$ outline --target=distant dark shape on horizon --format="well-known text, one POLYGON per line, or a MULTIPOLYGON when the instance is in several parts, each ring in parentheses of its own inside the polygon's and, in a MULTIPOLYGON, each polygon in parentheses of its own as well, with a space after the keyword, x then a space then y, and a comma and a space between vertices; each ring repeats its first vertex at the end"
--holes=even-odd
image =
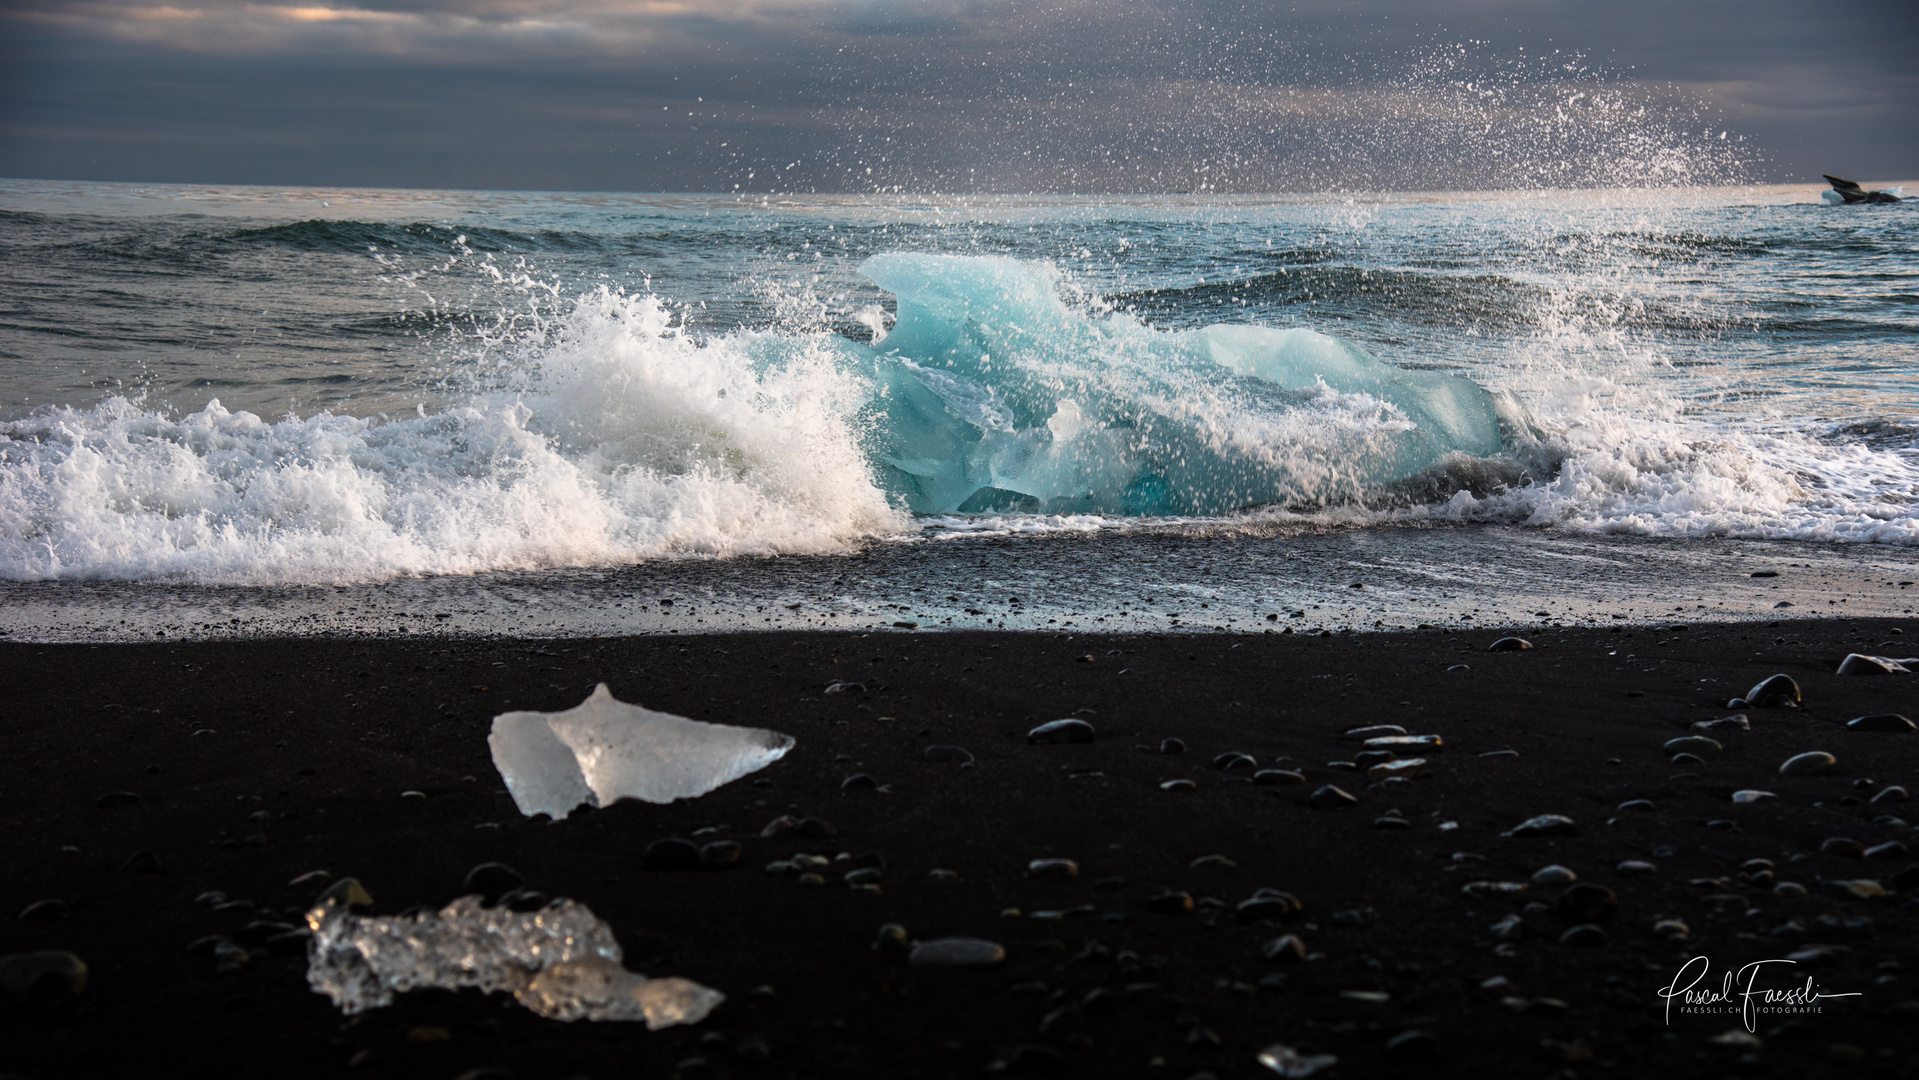
POLYGON ((1898 203, 1903 201, 1898 195, 1888 191, 1866 191, 1857 182, 1836 177, 1825 173, 1824 177, 1831 185, 1834 191, 1827 196, 1830 202, 1832 193, 1840 197, 1838 201, 1842 205, 1865 204, 1879 204, 1898 203))

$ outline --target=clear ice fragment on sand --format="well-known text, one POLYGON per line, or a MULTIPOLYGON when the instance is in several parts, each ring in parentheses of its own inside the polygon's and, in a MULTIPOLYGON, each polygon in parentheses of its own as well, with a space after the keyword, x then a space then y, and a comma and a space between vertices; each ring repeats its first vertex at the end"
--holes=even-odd
POLYGON ((767 730, 700 722, 618 701, 602 682, 583 704, 561 712, 514 711, 496 716, 488 739, 493 759, 520 811, 527 816, 544 813, 559 821, 583 803, 599 808, 626 796, 660 804, 699 796, 779 760, 796 742, 791 736, 767 730))
POLYGON ((387 917, 355 916, 344 903, 326 902, 312 908, 305 917, 313 934, 309 948, 308 983, 349 1015, 391 1004, 396 993, 431 988, 508 992, 535 1014, 554 1020, 644 1020, 650 1029, 699 1022, 725 998, 717 991, 680 978, 649 979, 621 966, 621 950, 610 929, 583 905, 564 899, 529 914, 484 906, 479 896, 463 896, 437 912, 387 917))

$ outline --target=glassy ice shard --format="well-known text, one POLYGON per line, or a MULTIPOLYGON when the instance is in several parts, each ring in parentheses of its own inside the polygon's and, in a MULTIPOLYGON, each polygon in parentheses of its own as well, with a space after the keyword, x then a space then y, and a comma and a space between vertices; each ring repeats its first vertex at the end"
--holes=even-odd
POLYGON ((660 804, 701 795, 779 760, 796 742, 790 735, 761 729, 705 723, 617 701, 603 682, 582 705, 560 712, 515 711, 495 716, 489 739, 493 760, 522 814, 545 813, 559 821, 582 803, 600 807, 626 796, 660 804))
POLYGON ((564 899, 529 914, 484 906, 479 896, 464 896, 437 912, 387 917, 359 916, 337 901, 317 905, 305 916, 313 934, 309 949, 308 984, 350 1015, 391 1004, 396 993, 428 988, 476 988, 488 993, 508 992, 535 1014, 554 1020, 644 1020, 650 1029, 699 1022, 725 999, 722 993, 681 978, 650 979, 622 967, 622 952, 610 929, 583 905, 564 899))

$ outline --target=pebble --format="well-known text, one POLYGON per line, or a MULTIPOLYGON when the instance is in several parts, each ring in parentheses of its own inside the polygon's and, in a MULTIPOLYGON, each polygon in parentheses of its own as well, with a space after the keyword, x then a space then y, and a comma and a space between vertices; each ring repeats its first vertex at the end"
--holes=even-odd
POLYGON ((1560 897, 1557 904, 1557 910, 1562 917, 1575 922, 1597 922, 1610 918, 1617 908, 1617 898, 1611 889, 1593 883, 1580 883, 1570 886, 1560 897))
MULTIPOLYGON (((1705 759, 1693 753, 1687 752, 1682 752, 1672 756, 1669 763, 1676 765, 1705 764, 1705 759)), ((1674 779, 1697 779, 1696 774, 1688 773, 1671 778, 1674 779)))
POLYGON ((502 895, 520 888, 525 884, 524 876, 512 867, 500 862, 487 862, 475 866, 469 870, 463 882, 462 894, 479 894, 487 905, 495 903, 502 895))
POLYGON ((1531 875, 1530 881, 1532 885, 1539 886, 1568 885, 1578 880, 1577 874, 1572 870, 1562 865, 1554 864, 1542 868, 1531 875))
POLYGON ((1294 934, 1286 934, 1265 943, 1262 948, 1262 953, 1267 960, 1279 962, 1295 962, 1307 960, 1308 951, 1303 939, 1294 934))
POLYGON ((1804 702, 1798 685, 1789 675, 1775 674, 1757 684, 1746 694, 1744 701, 1751 707, 1773 707, 1787 704, 1796 705, 1804 702))
POLYGON ((1255 772, 1252 778, 1254 783, 1262 785, 1285 784, 1303 784, 1307 781, 1303 773, 1294 770, 1276 769, 1265 769, 1255 772))
POLYGON ((1519 941, 1530 935, 1530 928, 1524 922, 1523 918, 1517 914, 1509 914, 1491 926, 1488 932, 1498 941, 1519 941))
POLYGON ((1407 730, 1398 725, 1388 724, 1378 724, 1365 726, 1349 729, 1343 733, 1343 737, 1362 741, 1372 738, 1407 734, 1407 730))
POLYGON ((1258 1055, 1258 1062, 1287 1080, 1303 1080, 1336 1066, 1339 1060, 1336 1055, 1303 1053, 1286 1044, 1276 1043, 1263 1048, 1258 1055))
POLYGON ((1335 785, 1325 785, 1313 792, 1307 800, 1309 805, 1319 808, 1338 808, 1357 804, 1356 797, 1335 785))
POLYGON ((712 841, 701 846, 698 853, 700 866, 709 869, 719 869, 734 866, 740 862, 743 852, 743 846, 735 841, 712 841))
POLYGON ((1395 812, 1374 819, 1373 826, 1377 829, 1392 831, 1401 831, 1411 828, 1410 822, 1395 812))
POLYGON ((935 763, 960 762, 972 763, 976 761, 975 756, 964 747, 953 745, 930 745, 924 750, 924 760, 935 763))
POLYGON ((1657 873, 1657 868, 1654 864, 1641 860, 1625 860, 1616 865, 1615 871, 1623 875, 1639 875, 1657 873))
POLYGON ((142 798, 138 793, 127 791, 113 791, 100 796, 96 803, 99 808, 108 809, 126 806, 138 806, 142 804, 142 798))
POLYGON ((1901 714, 1876 714, 1855 718, 1846 724, 1847 730, 1864 732, 1909 733, 1919 729, 1912 720, 1901 714))
POLYGON ((161 858, 152 850, 142 850, 129 857, 121 866, 122 871, 146 874, 161 874, 165 873, 161 858))
POLYGON ((1256 770, 1258 766, 1258 760, 1250 755, 1240 752, 1229 751, 1218 755, 1213 759, 1212 764, 1214 768, 1224 771, 1239 769, 1250 771, 1256 770))
POLYGON ((1386 1056, 1389 1060, 1404 1064, 1416 1064, 1432 1062, 1439 1058, 1441 1047, 1437 1036, 1431 1032, 1422 1030, 1409 1030, 1400 1033, 1388 1040, 1385 1049, 1386 1056))
POLYGON ((1905 671, 1903 665, 1895 665, 1880 657, 1853 653, 1847 655, 1838 666, 1836 674, 1844 676, 1863 675, 1885 675, 1905 671))
POLYGON ((1030 861, 1027 869, 1029 875, 1036 878, 1066 880, 1076 879, 1080 873, 1080 868, 1075 860, 1064 858, 1043 858, 1030 861))
POLYGON ((1833 837, 1826 840, 1820 845, 1820 853, 1846 858, 1863 859, 1865 850, 1864 846, 1857 841, 1849 838, 1839 837, 1833 837))
POLYGON ((1778 770, 1781 775, 1815 775, 1831 772, 1836 766, 1836 758, 1828 753, 1816 751, 1797 754, 1782 764, 1778 770))
POLYGON ((1180 792, 1196 790, 1198 785, 1191 779, 1180 778, 1162 782, 1158 786, 1161 791, 1180 792))
POLYGON ((1596 947, 1606 944, 1607 935, 1603 928, 1590 923, 1572 926, 1559 937, 1560 944, 1576 947, 1596 947))
POLYGON ((288 881, 288 887, 303 888, 323 887, 331 881, 332 877, 330 872, 323 869, 306 872, 288 881))
POLYGON ((1529 885, 1523 882, 1515 882, 1481 880, 1469 882, 1461 888, 1462 895, 1479 899, 1501 895, 1514 895, 1528 891, 1529 885))
POLYGON ((1682 920, 1673 917, 1655 921, 1651 929, 1655 936, 1668 940, 1682 940, 1690 936, 1690 927, 1682 920))
POLYGON ((935 882, 946 883, 955 883, 961 880, 961 875, 956 870, 941 868, 936 868, 928 871, 928 879, 935 882))
POLYGON ((1741 713, 1717 719, 1698 721, 1691 725, 1692 730, 1704 731, 1728 729, 1750 731, 1750 723, 1748 717, 1741 713))
POLYGON ((883 879, 883 872, 877 868, 869 867, 862 867, 850 871, 843 875, 843 881, 850 886, 871 885, 876 885, 883 879))
POLYGON ((1266 919, 1283 919, 1298 914, 1302 908, 1301 902, 1293 895, 1276 890, 1263 889, 1252 897, 1237 904, 1234 909, 1236 918, 1242 922, 1251 922, 1266 919))
POLYGON ((1773 886, 1774 895, 1801 897, 1807 895, 1807 891, 1802 884, 1794 882, 1780 882, 1773 886))
POLYGON ((1883 898, 1889 895, 1879 882, 1867 879, 1833 881, 1831 884, 1837 889, 1859 899, 1874 899, 1883 898))
POLYGON ((1367 779, 1377 781, 1395 777, 1409 779, 1424 771, 1428 763, 1425 758, 1409 758, 1383 762, 1373 766, 1367 770, 1367 779))
POLYGON ((1512 749, 1502 749, 1483 752, 1477 756, 1483 759, 1506 758, 1517 758, 1519 755, 1517 751, 1512 749))
POLYGON ((1507 837, 1536 837, 1570 835, 1577 832, 1577 824, 1569 817, 1557 814, 1545 814, 1533 817, 1501 835, 1507 837))
POLYGON ((1403 749, 1424 752, 1437 752, 1443 749, 1443 740, 1439 735, 1395 735, 1370 738, 1364 741, 1364 746, 1369 749, 1399 750, 1403 749))
POLYGON ((1222 854, 1210 854, 1195 858, 1189 864, 1189 869, 1195 870, 1212 869, 1232 869, 1238 866, 1237 862, 1229 857, 1222 854))
POLYGON ((1662 748, 1669 756, 1685 753, 1700 754, 1722 751, 1723 747, 1718 741, 1704 736, 1683 736, 1666 741, 1662 748))
POLYGON ((1528 640, 1516 637, 1504 637, 1493 642, 1489 647, 1488 651, 1500 652, 1530 650, 1534 648, 1533 644, 1528 640))
POLYGON ((48 898, 30 904, 20 912, 17 918, 22 921, 61 921, 69 918, 72 913, 71 907, 66 901, 56 898, 48 898))
POLYGON ((1731 797, 1732 801, 1737 804, 1747 804, 1778 797, 1774 793, 1762 790, 1752 789, 1734 791, 1731 797))
POLYGON ((1652 800, 1642 799, 1634 799, 1619 803, 1615 810, 1622 812, 1651 812, 1657 809, 1652 800))
POLYGON ((1149 910, 1158 913, 1184 914, 1189 913, 1194 909, 1194 900, 1190 894, 1182 891, 1169 891, 1157 894, 1149 898, 1146 903, 1149 910))
POLYGON ((961 967, 984 967, 998 965, 1006 959, 1006 949, 996 942, 974 938, 943 938, 923 942, 913 947, 909 955, 909 963, 916 966, 961 967))
POLYGON ((843 779, 840 785, 841 791, 866 790, 872 790, 879 787, 878 781, 868 773, 857 773, 848 776, 843 779))
POLYGON ((671 837, 657 840, 649 844, 645 850, 641 863, 642 869, 650 871, 676 871, 697 869, 701 865, 699 847, 686 839, 671 837))
POLYGON ((1027 733, 1027 741, 1031 744, 1079 744, 1092 742, 1095 734, 1093 726, 1086 721, 1074 718, 1066 718, 1039 725, 1027 733))
POLYGON ((1904 843, 1897 841, 1889 841, 1866 848, 1862 856, 1868 860, 1896 858, 1906 855, 1908 849, 1904 843))
POLYGON ((36 951, 0 957, 0 993, 9 1005, 33 1008, 45 1008, 57 1005, 84 992, 88 981, 88 966, 74 953, 62 951, 36 951))
POLYGON ((1334 912, 1331 918, 1335 925, 1346 927, 1359 927, 1371 925, 1374 921, 1376 916, 1376 910, 1370 907, 1365 907, 1334 912))
POLYGON ((1890 785, 1877 793, 1871 798, 1870 802, 1875 804, 1883 802, 1907 802, 1910 794, 1904 787, 1897 785, 1890 785))

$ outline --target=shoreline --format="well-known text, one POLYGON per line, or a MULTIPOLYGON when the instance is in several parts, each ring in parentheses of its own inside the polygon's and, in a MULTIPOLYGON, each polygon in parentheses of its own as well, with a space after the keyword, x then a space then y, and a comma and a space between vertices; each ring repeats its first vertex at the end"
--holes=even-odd
POLYGON ((298 639, 75 645, 0 643, 12 690, 0 784, 8 904, 64 900, 69 919, 6 922, 4 953, 70 948, 90 965, 90 986, 68 1005, 6 1017, 13 1069, 33 1077, 126 1075, 155 1068, 220 1076, 459 1076, 486 1067, 519 1076, 975 1076, 988 1069, 1163 1078, 1272 1076, 1254 1058, 1273 1042, 1339 1058, 1338 1075, 1686 1075, 1745 1067, 1815 1076, 1896 1075, 1909 1059, 1919 996, 1911 856, 1864 860, 1820 852, 1828 838, 1912 844, 1909 804, 1868 801, 1890 786, 1919 786, 1919 736, 1844 731, 1854 715, 1919 712, 1919 675, 1836 677, 1839 657, 1919 635, 1896 620, 1827 618, 1665 628, 1508 627, 1538 647, 1489 653, 1500 629, 1339 635, 947 632, 885 636, 813 631, 568 639, 298 639), (230 975, 186 948, 211 934, 247 940, 250 922, 295 922, 316 889, 287 883, 315 869, 361 880, 382 915, 454 899, 469 868, 493 860, 514 866, 533 888, 583 903, 615 929, 632 970, 696 979, 729 999, 704 1023, 649 1032, 637 1024, 544 1021, 500 996, 423 990, 351 1019, 306 987, 304 956, 259 953, 230 975), (621 699, 705 721, 771 727, 799 740, 785 759, 699 798, 661 806, 626 801, 552 825, 519 816, 489 759, 485 735, 495 712, 569 709, 602 681, 621 699), (1761 1017, 1751 1045, 1736 1014, 1665 1014, 1659 995, 1690 957, 1706 956, 1714 971, 1824 945, 1804 971, 1834 994, 1819 1013, 1761 1017), (1765 676, 1783 671, 1805 688, 1804 710, 1758 709, 1701 764, 1673 765, 1660 747, 1765 676), (1561 945, 1560 886, 1478 898, 1461 892, 1470 880, 1521 881, 1554 863, 1617 897, 1599 947, 1561 945), (1421 778, 1382 789, 1328 762, 1353 758, 1347 729, 1384 722, 1444 738, 1421 778), (886 922, 918 939, 976 935, 1005 945, 1006 963, 983 971, 916 968, 872 944, 886 922), (798 852, 884 856, 881 892, 803 886, 761 868, 798 852), (740 866, 708 873, 642 870, 648 843, 694 835, 740 842, 740 866), (1099 729, 1089 745, 1029 745, 1024 731, 1073 714, 1099 729), (1239 922, 1234 907, 1265 886, 1300 898, 1298 916, 1239 922), (758 834, 781 814, 823 817, 839 835, 811 840, 758 834), (1264 785, 1212 761, 1232 750, 1305 782, 1264 785), (1502 834, 1547 812, 1573 817, 1576 834, 1532 839, 1502 834), (1780 762, 1811 749, 1838 757, 1831 776, 1779 776, 1780 762), (1808 895, 1781 896, 1739 867, 1757 857, 1808 895), (1076 879, 1034 878, 1025 868, 1036 858, 1076 859, 1076 879), (1262 947, 1291 932, 1310 958, 1267 960, 1262 947), (1328 783, 1358 797, 1343 810, 1306 805, 1328 783), (926 760, 934 744, 967 747, 973 767, 926 760), (1878 880, 1894 895, 1864 900, 1832 882, 1878 880), (162 874, 121 870, 142 849, 158 854, 162 874), (216 890, 254 907, 216 911, 199 897, 216 890), (1165 892, 1187 892, 1192 911, 1155 911, 1165 892), (1685 941, 1654 934, 1664 917, 1691 927, 1685 941), (1490 928, 1510 914, 1527 929, 1503 941, 1490 928), (1730 792, 1749 787, 1778 798, 1735 806, 1730 792), (125 790, 138 804, 98 805, 125 790))

